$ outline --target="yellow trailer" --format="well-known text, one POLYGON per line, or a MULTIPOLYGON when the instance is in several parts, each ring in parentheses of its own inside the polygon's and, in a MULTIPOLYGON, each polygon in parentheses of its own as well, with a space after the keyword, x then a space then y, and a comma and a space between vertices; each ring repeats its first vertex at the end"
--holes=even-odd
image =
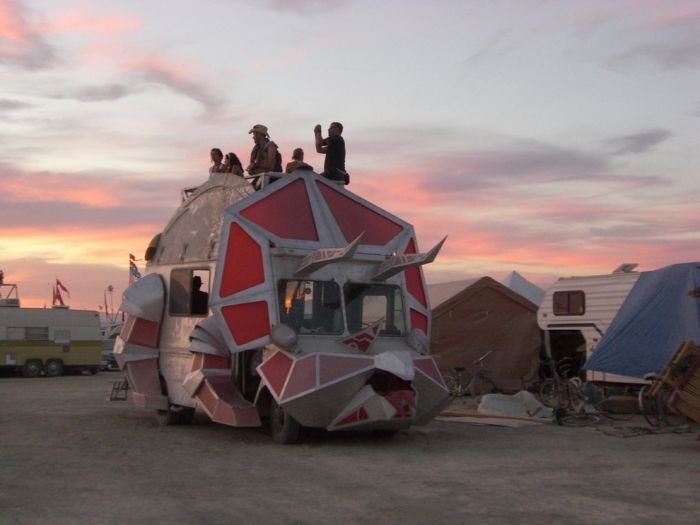
POLYGON ((15 284, 0 284, 0 368, 6 370, 20 370, 25 377, 36 377, 42 374, 49 376, 58 376, 67 371, 79 371, 86 370, 96 374, 100 366, 102 341, 99 316, 96 311, 72 310, 67 307, 39 308, 21 308, 15 284))

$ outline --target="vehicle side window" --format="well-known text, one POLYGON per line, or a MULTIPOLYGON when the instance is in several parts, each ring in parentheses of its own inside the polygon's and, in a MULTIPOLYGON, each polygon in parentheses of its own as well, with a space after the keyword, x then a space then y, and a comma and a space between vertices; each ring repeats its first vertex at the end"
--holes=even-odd
POLYGON ((564 291, 554 292, 553 297, 553 312, 555 316, 572 315, 584 315, 585 311, 585 293, 581 290, 577 290, 575 291, 564 291))
POLYGON ((170 276, 169 299, 169 311, 171 315, 180 316, 207 316, 209 309, 209 289, 210 283, 209 274, 209 270, 197 269, 178 269, 172 271, 170 276))

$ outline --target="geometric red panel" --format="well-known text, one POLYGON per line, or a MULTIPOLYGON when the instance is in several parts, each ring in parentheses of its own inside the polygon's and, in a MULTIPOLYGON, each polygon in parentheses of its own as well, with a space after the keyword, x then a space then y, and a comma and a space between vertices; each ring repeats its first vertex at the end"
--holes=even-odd
POLYGON ((284 391, 283 399, 287 399, 298 394, 311 390, 316 386, 316 356, 315 354, 296 361, 284 391))
POLYGON ((365 232, 361 243, 367 245, 385 245, 403 230, 402 226, 331 188, 322 183, 316 182, 347 242, 354 240, 360 233, 365 232))
POLYGON ((232 335, 237 345, 242 345, 265 336, 269 334, 270 328, 270 324, 268 312, 268 306, 266 301, 257 301, 253 302, 221 307, 221 312, 232 335))
POLYGON ((265 280, 261 249, 258 243, 236 223, 232 223, 229 234, 225 257, 223 273, 219 293, 221 297, 225 297, 260 284, 265 280))
POLYGON ((339 378, 350 375, 374 365, 374 358, 365 358, 367 359, 345 357, 337 355, 319 354, 319 370, 320 374, 319 381, 319 385, 324 385, 339 378))
POLYGON ((314 241, 318 241, 318 236, 306 188, 303 180, 299 179, 242 210, 240 214, 268 231, 281 238, 314 241))
MULTIPOLYGON (((404 271, 408 291, 418 302, 427 308, 427 304, 423 282, 419 267, 413 267, 404 271)), ((416 254, 416 247, 413 239, 411 239, 408 244, 404 254, 416 254)))
POLYGON ((427 336, 428 326, 428 320, 427 316, 411 308, 410 313, 411 324, 412 328, 417 329, 423 331, 427 336))
POLYGON ((414 364, 415 368, 439 384, 445 386, 444 380, 438 369, 433 358, 429 357, 419 358, 414 360, 414 364))
POLYGON ((337 427, 344 426, 362 421, 369 419, 369 417, 366 411, 362 406, 359 409, 349 415, 338 422, 333 426, 337 427))
POLYGON ((131 316, 128 317, 133 318, 135 322, 127 340, 130 343, 153 348, 157 347, 160 323, 151 321, 141 318, 131 316))
POLYGON ((293 363, 293 359, 281 352, 277 352, 260 366, 261 373, 276 396, 279 397, 293 363))

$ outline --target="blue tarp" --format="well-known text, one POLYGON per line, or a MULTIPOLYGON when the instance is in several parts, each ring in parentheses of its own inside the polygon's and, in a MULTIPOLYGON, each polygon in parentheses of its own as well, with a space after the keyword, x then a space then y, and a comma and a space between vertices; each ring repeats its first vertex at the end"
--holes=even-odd
POLYGON ((649 373, 660 373, 682 341, 691 340, 700 343, 700 299, 692 297, 688 294, 700 286, 700 262, 671 265, 655 271, 642 273, 585 366, 586 369, 642 378, 649 373))

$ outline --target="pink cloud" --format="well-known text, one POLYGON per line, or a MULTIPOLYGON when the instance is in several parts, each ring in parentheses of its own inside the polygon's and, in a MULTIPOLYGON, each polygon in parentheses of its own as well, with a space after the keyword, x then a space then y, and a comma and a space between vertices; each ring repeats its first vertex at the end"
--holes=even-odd
POLYGON ((18 0, 0 0, 0 64, 7 64, 28 69, 37 69, 51 65, 55 60, 54 53, 52 49, 43 39, 39 32, 35 30, 33 24, 28 20, 27 11, 23 3, 18 0))
POLYGON ((116 33, 128 31, 132 31, 141 27, 142 23, 140 19, 132 15, 115 13, 103 15, 96 15, 76 11, 57 15, 53 17, 52 21, 38 26, 38 31, 45 34, 56 33, 74 33, 78 32, 87 33, 116 33))

